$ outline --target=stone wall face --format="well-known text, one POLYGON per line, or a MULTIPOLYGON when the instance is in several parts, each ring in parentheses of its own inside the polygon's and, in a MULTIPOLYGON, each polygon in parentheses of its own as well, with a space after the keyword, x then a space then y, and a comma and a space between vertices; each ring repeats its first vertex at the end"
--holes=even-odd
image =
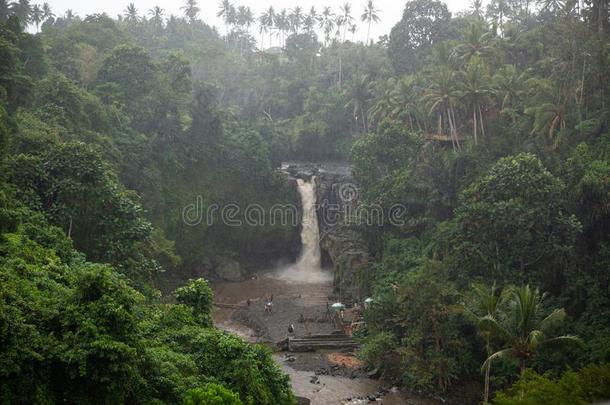
POLYGON ((340 300, 347 302, 364 299, 360 290, 359 273, 369 270, 369 254, 367 245, 358 222, 347 214, 356 212, 359 203, 358 198, 357 186, 350 172, 349 166, 338 164, 326 164, 296 163, 286 165, 285 171, 294 178, 302 178, 307 179, 316 176, 317 211, 320 234, 320 243, 323 259, 323 266, 332 267, 334 275, 334 290, 340 300))

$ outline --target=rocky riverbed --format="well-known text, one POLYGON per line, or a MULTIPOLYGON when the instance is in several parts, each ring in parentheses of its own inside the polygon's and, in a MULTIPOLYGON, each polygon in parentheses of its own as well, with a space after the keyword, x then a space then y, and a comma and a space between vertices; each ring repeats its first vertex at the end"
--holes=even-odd
MULTIPOLYGON (((218 283, 213 286, 215 293, 215 301, 227 306, 215 309, 214 316, 216 325, 241 336, 251 342, 264 343, 277 350, 276 343, 286 338, 288 325, 292 323, 295 327, 295 336, 302 337, 312 334, 329 333, 334 330, 333 324, 326 314, 327 303, 333 300, 331 282, 317 283, 301 283, 282 280, 280 274, 268 273, 255 275, 250 279, 242 282, 228 283, 218 283), (264 298, 273 294, 273 312, 269 314, 264 312, 264 298)), ((427 400, 413 397, 375 379, 368 378, 367 374, 352 350, 333 351, 329 350, 304 353, 287 353, 278 350, 274 357, 283 370, 290 376, 294 392, 298 397, 307 398, 312 405, 361 404, 373 402, 387 404, 435 404, 427 400)))

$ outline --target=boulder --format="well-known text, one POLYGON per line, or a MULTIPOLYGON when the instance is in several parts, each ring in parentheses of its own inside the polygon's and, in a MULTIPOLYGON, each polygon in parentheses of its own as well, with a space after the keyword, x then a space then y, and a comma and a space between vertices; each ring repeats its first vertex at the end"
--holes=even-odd
POLYGON ((217 276, 224 280, 234 282, 242 281, 246 279, 248 275, 238 262, 232 259, 223 259, 216 265, 215 272, 217 276))

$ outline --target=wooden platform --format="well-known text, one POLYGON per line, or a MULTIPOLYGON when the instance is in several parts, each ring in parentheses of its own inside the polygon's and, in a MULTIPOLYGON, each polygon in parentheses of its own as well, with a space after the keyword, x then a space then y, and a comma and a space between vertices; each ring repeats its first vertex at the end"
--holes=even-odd
MULTIPOLYGON (((424 138, 427 140, 441 142, 452 142, 452 139, 450 135, 440 134, 424 134, 424 138)), ((461 143, 465 139, 463 135, 458 135, 457 137, 457 141, 461 143)))
POLYGON ((318 335, 314 335, 298 338, 288 338, 288 350, 294 352, 299 352, 310 351, 318 349, 335 349, 356 348, 360 346, 354 339, 342 333, 332 333, 334 334, 318 335))

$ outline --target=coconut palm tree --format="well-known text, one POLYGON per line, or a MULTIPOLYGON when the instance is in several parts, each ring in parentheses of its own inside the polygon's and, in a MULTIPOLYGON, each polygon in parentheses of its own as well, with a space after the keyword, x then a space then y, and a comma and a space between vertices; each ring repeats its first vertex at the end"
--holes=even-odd
POLYGON ((356 41, 355 40, 355 35, 357 31, 357 25, 355 24, 351 24, 348 31, 352 34, 352 42, 356 41))
POLYGON ((478 19, 482 19, 483 17, 482 4, 482 0, 473 0, 469 7, 472 16, 478 19))
POLYGON ((226 34, 228 37, 229 31, 229 24, 230 16, 234 7, 230 1, 228 0, 222 0, 219 4, 219 10, 216 15, 218 17, 222 17, 223 20, 225 24, 226 34))
POLYGON ((315 26, 317 21, 319 17, 317 11, 314 6, 312 6, 303 21, 303 27, 306 32, 310 34, 313 34, 315 30, 315 26))
POLYGON ((485 136, 485 129, 482 111, 486 105, 489 105, 493 92, 491 83, 491 79, 487 72, 487 68, 483 62, 475 55, 466 66, 466 70, 459 72, 461 96, 471 107, 472 111, 473 127, 473 134, 475 146, 478 142, 478 130, 480 130, 482 136, 485 136))
POLYGON ((30 16, 30 21, 34 24, 36 28, 36 32, 38 32, 40 24, 42 23, 43 19, 44 13, 41 7, 37 4, 35 4, 32 8, 30 16))
POLYGON ((452 52, 453 56, 463 61, 467 62, 474 56, 481 58, 490 55, 494 49, 491 43, 491 35, 482 22, 477 21, 470 24, 468 26, 462 33, 462 42, 455 47, 452 52))
POLYGON ((527 82, 529 78, 527 71, 519 72, 515 65, 505 65, 497 70, 495 75, 493 77, 494 92, 497 100, 503 112, 514 112, 522 103, 527 90, 527 82))
POLYGON ((541 347, 556 347, 579 344, 583 342, 577 337, 571 335, 553 336, 553 329, 564 321, 566 314, 563 308, 553 310, 547 314, 544 308, 544 301, 547 294, 541 294, 538 289, 533 289, 527 285, 511 292, 508 304, 509 308, 505 316, 496 317, 488 315, 479 320, 479 329, 490 334, 503 343, 504 348, 489 355, 483 365, 483 370, 494 360, 504 358, 513 358, 518 361, 519 371, 522 376, 529 362, 541 347))
MULTIPOLYGON (((269 45, 271 48, 272 31, 275 21, 275 14, 274 7, 270 6, 267 11, 263 12, 259 17, 258 22, 259 20, 259 30, 261 34, 265 33, 269 33, 269 45)), ((261 50, 263 46, 261 39, 261 50)))
POLYGON ((254 17, 251 8, 246 6, 239 6, 237 9, 236 21, 238 25, 248 31, 254 22, 254 17))
POLYGON ((342 6, 340 7, 341 13, 337 22, 337 25, 343 27, 343 33, 342 40, 345 41, 346 34, 349 27, 353 24, 354 18, 351 14, 352 10, 351 7, 351 3, 347 2, 342 6))
POLYGON ((72 11, 74 10, 68 9, 65 13, 65 19, 69 21, 74 19, 76 16, 76 14, 72 11))
POLYGON ((334 13, 332 12, 331 7, 324 7, 319 19, 319 27, 323 30, 325 38, 324 45, 326 46, 330 40, 330 35, 334 29, 335 23, 334 17, 335 17, 334 13))
POLYGON ((196 0, 186 0, 185 5, 180 9, 183 11, 184 15, 189 21, 192 24, 197 20, 200 9, 196 0))
POLYGON ((429 85, 425 91, 422 100, 429 107, 429 114, 436 113, 438 121, 437 128, 438 135, 442 135, 445 131, 444 130, 448 127, 450 137, 454 150, 461 149, 457 132, 457 125, 455 117, 455 109, 461 94, 456 84, 456 75, 453 69, 447 65, 439 65, 432 72, 429 85))
POLYGON ((10 9, 11 13, 18 18, 25 27, 29 24, 32 10, 29 0, 19 0, 11 4, 10 9))
MULTIPOLYGON (((482 320, 488 317, 495 319, 499 319, 505 312, 510 292, 510 288, 498 289, 495 283, 490 287, 480 284, 472 284, 472 299, 467 306, 465 312, 473 321, 478 327, 482 320)), ((485 367, 485 378, 483 400, 484 404, 488 403, 489 398, 490 378, 490 370, 491 362, 488 362, 485 367)), ((480 333, 485 341, 486 354, 488 358, 493 354, 491 343, 493 336, 488 330, 481 330, 480 333)))
POLYGON ((139 20, 137 9, 134 4, 135 3, 130 3, 124 11, 124 17, 126 22, 131 23, 137 23, 139 20))
POLYGON ((42 7, 43 13, 43 20, 45 21, 56 18, 55 17, 55 14, 53 13, 51 8, 49 4, 46 2, 44 2, 42 7))
POLYGON ((279 14, 276 15, 275 23, 280 37, 280 44, 283 48, 285 41, 285 33, 289 30, 290 26, 287 10, 286 9, 282 9, 279 14))
POLYGON ((149 10, 149 14, 151 17, 151 22, 155 28, 158 31, 163 28, 163 21, 164 9, 156 5, 153 9, 149 10))
POLYGON ((0 23, 5 23, 8 19, 11 14, 11 7, 8 0, 0 0, 0 23))
POLYGON ((371 125, 380 123, 384 119, 392 116, 392 112, 394 108, 394 92, 397 85, 397 79, 391 77, 386 80, 378 80, 373 83, 372 91, 373 97, 372 105, 369 111, 369 123, 371 125))
POLYGON ((371 88, 371 83, 367 75, 363 74, 355 76, 345 92, 346 96, 349 100, 345 107, 352 107, 352 113, 355 120, 363 122, 362 123, 363 134, 368 132, 368 104, 372 96, 371 88))
POLYGON ((289 26, 289 28, 294 34, 298 34, 302 25, 303 21, 303 17, 302 8, 298 6, 297 5, 291 12, 288 16, 289 26))
POLYGON ((374 5, 373 0, 369 0, 366 5, 363 13, 361 16, 361 22, 367 22, 368 27, 367 28, 367 32, 366 43, 368 46, 370 35, 370 30, 372 22, 378 23, 380 20, 379 14, 380 10, 376 9, 374 5))

